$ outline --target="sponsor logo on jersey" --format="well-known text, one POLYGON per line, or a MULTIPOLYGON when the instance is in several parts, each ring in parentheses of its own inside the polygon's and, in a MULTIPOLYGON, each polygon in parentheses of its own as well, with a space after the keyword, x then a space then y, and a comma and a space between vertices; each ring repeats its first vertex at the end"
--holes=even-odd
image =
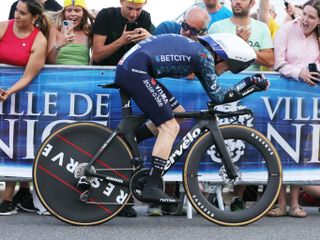
POLYGON ((143 74, 147 74, 147 72, 133 68, 132 67, 131 71, 137 73, 143 74))
POLYGON ((145 86, 148 90, 154 99, 157 103, 159 107, 162 107, 169 102, 169 101, 165 93, 161 87, 162 86, 158 85, 155 79, 151 79, 150 82, 147 78, 147 80, 144 80, 143 82, 145 86))
POLYGON ((157 62, 191 62, 191 56, 183 55, 168 54, 166 55, 156 55, 155 58, 157 62))

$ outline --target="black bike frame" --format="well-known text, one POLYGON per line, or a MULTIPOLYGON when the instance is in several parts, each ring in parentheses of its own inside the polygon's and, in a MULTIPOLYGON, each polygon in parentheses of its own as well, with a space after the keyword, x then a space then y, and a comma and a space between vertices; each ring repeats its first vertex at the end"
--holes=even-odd
MULTIPOLYGON (((168 162, 165 168, 164 174, 171 169, 174 165, 189 149, 198 138, 209 130, 214 141, 229 179, 236 179, 237 175, 235 168, 225 145, 223 137, 219 128, 217 114, 221 115, 223 117, 246 114, 249 112, 243 111, 239 111, 230 113, 220 112, 213 109, 215 107, 208 104, 209 110, 197 112, 192 112, 174 113, 174 117, 184 119, 189 118, 197 120, 195 124, 173 148, 168 160, 168 162)), ((146 121, 146 117, 143 115, 132 115, 131 99, 127 95, 127 94, 120 90, 123 118, 113 133, 102 145, 88 164, 85 171, 85 175, 105 179, 113 183, 128 186, 129 182, 116 177, 108 178, 109 176, 91 172, 90 168, 92 165, 109 145, 118 136, 122 137, 128 145, 132 153, 133 157, 132 162, 137 170, 143 168, 143 162, 135 136, 137 129, 146 121)), ((105 88, 116 88, 114 84, 109 84, 101 86, 105 88)))

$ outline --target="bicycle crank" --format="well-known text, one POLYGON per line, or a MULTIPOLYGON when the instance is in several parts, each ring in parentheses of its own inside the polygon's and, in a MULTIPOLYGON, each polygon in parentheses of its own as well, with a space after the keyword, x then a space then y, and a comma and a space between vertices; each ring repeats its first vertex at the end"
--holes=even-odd
MULTIPOLYGON (((141 201, 141 193, 146 182, 146 178, 149 174, 149 170, 144 168, 142 168, 134 173, 131 178, 130 181, 129 188, 132 194, 137 200, 141 201)), ((164 182, 162 178, 159 186, 163 191, 164 189, 164 182)))

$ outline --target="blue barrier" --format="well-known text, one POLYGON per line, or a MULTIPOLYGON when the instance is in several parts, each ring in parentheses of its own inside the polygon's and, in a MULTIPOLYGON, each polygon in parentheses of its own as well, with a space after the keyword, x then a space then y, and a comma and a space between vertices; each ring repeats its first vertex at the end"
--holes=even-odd
MULTIPOLYGON (((35 153, 41 142, 53 131, 64 124, 79 121, 94 121, 110 127, 115 127, 121 118, 120 103, 117 90, 100 88, 96 85, 114 82, 114 68, 106 67, 84 67, 46 66, 35 80, 26 88, 19 93, 11 96, 4 104, 0 103, 1 124, 0 129, 0 179, 5 179, 9 177, 15 179, 30 179, 32 163, 35 153)), ((266 73, 271 83, 269 91, 254 94, 238 102, 221 106, 225 109, 231 109, 247 107, 254 111, 254 118, 244 116, 238 119, 239 123, 254 127, 264 134, 273 142, 279 153, 284 169, 284 181, 288 183, 311 184, 320 184, 319 145, 320 116, 318 112, 319 106, 319 88, 309 86, 291 79, 282 77, 275 73, 266 73)), ((195 110, 204 109, 208 98, 198 81, 185 79, 175 79, 167 78, 162 80, 165 84, 187 110, 195 110)), ((23 68, 0 65, 0 74, 1 88, 9 88, 23 73, 23 68)), ((227 87, 252 73, 243 73, 235 75, 226 73, 218 79, 223 87, 227 87)), ((168 172, 166 179, 172 181, 181 180, 181 169, 184 161, 180 161, 168 172)), ((141 144, 142 152, 148 166, 147 156, 149 156, 154 140, 147 140, 141 144)), ((248 166, 254 169, 254 159, 250 159, 248 166)), ((183 128, 190 126, 190 122, 185 122, 183 128)), ((221 124, 228 122, 226 118, 221 124)), ((140 111, 135 106, 134 111, 140 111)))

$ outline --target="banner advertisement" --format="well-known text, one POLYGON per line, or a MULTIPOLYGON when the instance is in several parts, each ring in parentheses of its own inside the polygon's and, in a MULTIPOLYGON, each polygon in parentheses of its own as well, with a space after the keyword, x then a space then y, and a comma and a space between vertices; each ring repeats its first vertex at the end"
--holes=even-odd
MULTIPOLYGON (((76 67, 46 66, 39 75, 30 85, 18 93, 11 95, 5 103, 0 103, 0 113, 1 117, 0 130, 0 179, 11 177, 17 179, 32 178, 32 162, 41 143, 49 134, 65 124, 80 121, 90 121, 99 123, 114 129, 121 119, 120 97, 117 89, 105 89, 98 87, 98 84, 104 84, 113 82, 114 74, 114 68, 102 67, 76 67)), ((320 184, 319 145, 320 120, 319 107, 319 87, 311 87, 304 83, 283 77, 276 73, 271 72, 265 74, 271 83, 270 90, 263 92, 256 93, 237 102, 218 106, 225 111, 246 108, 250 108, 253 112, 253 116, 242 116, 236 119, 221 119, 221 124, 234 122, 252 127, 264 134, 276 147, 282 162, 284 173, 284 181, 288 183, 311 184, 320 184)), ((184 108, 188 111, 196 111, 206 108, 206 103, 209 99, 197 80, 165 78, 160 80, 173 94, 184 108)), ((0 65, 0 74, 1 88, 6 89, 13 85, 23 73, 23 68, 0 65)), ((235 75, 228 72, 218 78, 221 87, 227 88, 249 75, 255 74, 247 72, 235 75)), ((166 180, 175 181, 180 181, 184 157, 166 175, 166 180)), ((154 143, 154 138, 141 143, 142 154, 146 162, 146 168, 150 165, 148 160, 154 143)), ((257 162, 253 157, 248 159, 245 166, 254 174, 259 174, 257 162)), ((187 131, 192 125, 192 121, 186 120, 182 125, 182 133, 187 131)), ((211 161, 217 161, 217 167, 220 163, 211 156, 211 161)), ((139 112, 138 108, 134 107, 134 112, 139 112)), ((234 162, 238 161, 236 156, 234 162)))

